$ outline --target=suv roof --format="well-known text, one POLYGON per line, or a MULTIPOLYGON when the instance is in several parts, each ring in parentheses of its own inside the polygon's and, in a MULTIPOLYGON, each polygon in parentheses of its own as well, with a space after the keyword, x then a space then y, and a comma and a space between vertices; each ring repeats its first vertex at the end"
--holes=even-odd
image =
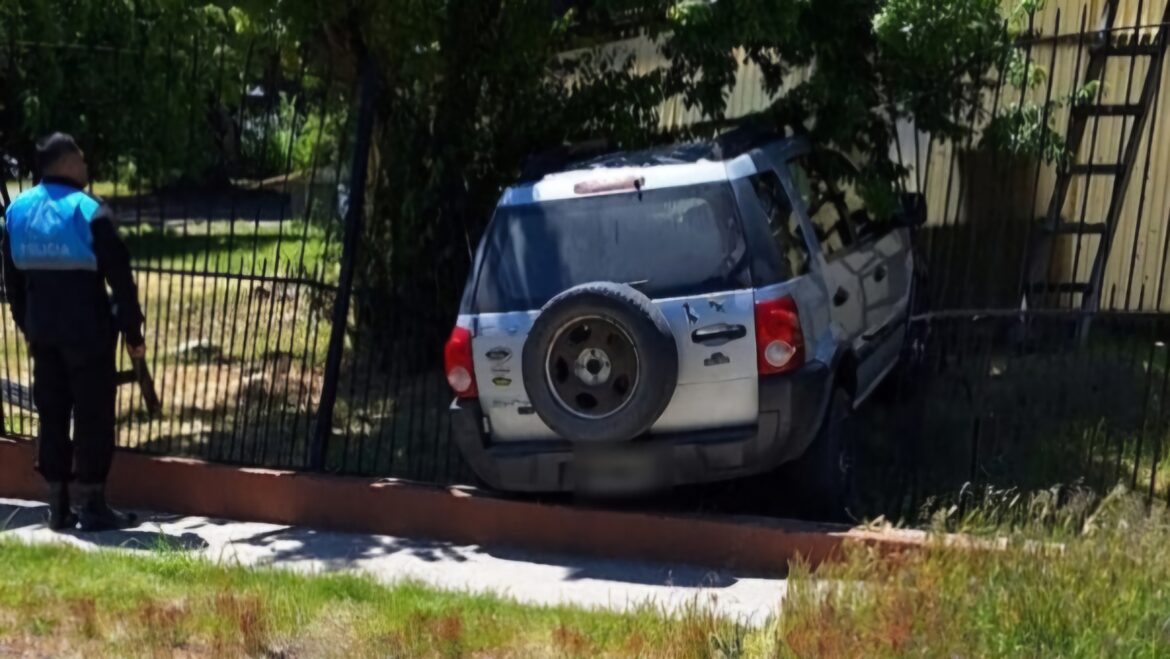
MULTIPOLYGON (((735 178, 737 170, 744 168, 743 176, 756 172, 746 155, 753 149, 770 146, 782 152, 802 152, 809 148, 807 140, 801 137, 785 137, 774 132, 737 129, 711 140, 670 145, 637 151, 613 152, 565 164, 556 162, 558 155, 544 154, 538 157, 541 167, 530 168, 521 181, 504 192, 500 205, 505 206, 572 198, 581 194, 575 191, 577 184, 596 182, 600 171, 604 171, 603 179, 607 181, 626 178, 637 179, 639 190, 713 182, 735 178)), ((568 147, 559 156, 563 161, 572 154, 573 147, 568 147)))

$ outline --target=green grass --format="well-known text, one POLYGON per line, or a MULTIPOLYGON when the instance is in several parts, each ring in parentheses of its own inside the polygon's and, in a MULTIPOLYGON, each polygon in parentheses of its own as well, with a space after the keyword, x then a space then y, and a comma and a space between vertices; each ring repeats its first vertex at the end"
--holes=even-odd
POLYGON ((150 557, 114 551, 84 552, 72 548, 0 542, 0 560, 5 574, 0 583, 0 648, 27 648, 35 653, 89 656, 287 656, 310 657, 417 656, 455 657, 464 656, 518 657, 609 656, 682 657, 720 656, 721 650, 743 648, 752 640, 744 628, 701 611, 699 607, 677 616, 666 615, 650 605, 626 615, 564 607, 527 607, 498 597, 440 592, 409 583, 388 587, 358 576, 305 576, 275 570, 217 566, 178 551, 162 549, 150 557))
MULTIPOLYGON (((1170 569, 1164 550, 1170 540, 1170 520, 1163 511, 1148 513, 1134 498, 1118 493, 1098 504, 1086 495, 1072 497, 1069 504, 1054 507, 1050 494, 1034 498, 1010 496, 964 516, 960 528, 982 533, 1006 534, 1010 545, 1002 551, 956 551, 939 547, 889 560, 864 549, 853 552, 843 563, 823 568, 814 580, 804 569, 793 575, 783 615, 775 630, 777 653, 787 656, 1090 657, 1162 657, 1170 653, 1170 569), (1004 526, 1005 506, 1024 514, 1005 513, 1012 522, 1004 526)), ((941 511, 940 518, 954 516, 954 509, 941 511)))
POLYGON ((953 342, 955 353, 964 355, 941 368, 932 367, 913 373, 897 396, 888 395, 863 405, 851 427, 857 443, 865 516, 919 523, 924 504, 958 503, 972 491, 1014 489, 1021 491, 1043 490, 1057 484, 1082 484, 1105 494, 1119 482, 1162 501, 1170 497, 1170 470, 1164 469, 1164 458, 1170 451, 1170 390, 1165 388, 1166 348, 1155 346, 1145 332, 1130 331, 1131 348, 1100 331, 1086 350, 1063 347, 1046 352, 1016 351, 998 345, 995 350, 972 351, 960 341, 953 342))

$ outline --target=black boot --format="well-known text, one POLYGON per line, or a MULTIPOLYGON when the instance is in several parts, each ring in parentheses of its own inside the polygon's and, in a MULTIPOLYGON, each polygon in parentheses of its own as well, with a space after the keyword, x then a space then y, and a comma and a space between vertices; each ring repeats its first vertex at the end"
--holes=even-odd
POLYGON ((122 529, 135 525, 137 519, 135 515, 116 511, 110 508, 106 501, 104 484, 94 484, 82 485, 78 484, 77 488, 80 499, 79 518, 79 529, 86 532, 95 532, 122 529))
POLYGON ((67 483, 51 482, 49 486, 49 529, 56 531, 71 529, 76 526, 78 519, 72 510, 70 504, 69 487, 67 483))

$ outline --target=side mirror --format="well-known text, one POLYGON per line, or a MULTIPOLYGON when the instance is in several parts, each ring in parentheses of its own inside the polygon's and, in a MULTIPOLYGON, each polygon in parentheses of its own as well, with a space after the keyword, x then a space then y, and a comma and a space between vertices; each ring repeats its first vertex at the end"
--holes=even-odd
POLYGON ((898 214, 898 223, 902 226, 914 228, 920 227, 926 224, 927 220, 927 206, 925 194, 920 193, 904 193, 900 195, 900 210, 898 214))

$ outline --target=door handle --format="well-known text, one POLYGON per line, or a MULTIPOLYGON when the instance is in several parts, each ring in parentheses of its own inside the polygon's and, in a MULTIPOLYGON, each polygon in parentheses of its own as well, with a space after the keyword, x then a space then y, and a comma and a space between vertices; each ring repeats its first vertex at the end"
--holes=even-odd
POLYGON ((876 270, 873 277, 876 282, 881 283, 886 279, 888 272, 886 266, 879 266, 876 270))
POLYGON ((845 304, 849 299, 849 293, 843 287, 839 287, 833 297, 832 301, 835 306, 839 307, 845 304))
POLYGON ((692 334, 692 341, 697 344, 710 345, 721 345, 731 341, 740 339, 746 337, 747 333, 746 327, 742 325, 718 324, 695 330, 692 334))

